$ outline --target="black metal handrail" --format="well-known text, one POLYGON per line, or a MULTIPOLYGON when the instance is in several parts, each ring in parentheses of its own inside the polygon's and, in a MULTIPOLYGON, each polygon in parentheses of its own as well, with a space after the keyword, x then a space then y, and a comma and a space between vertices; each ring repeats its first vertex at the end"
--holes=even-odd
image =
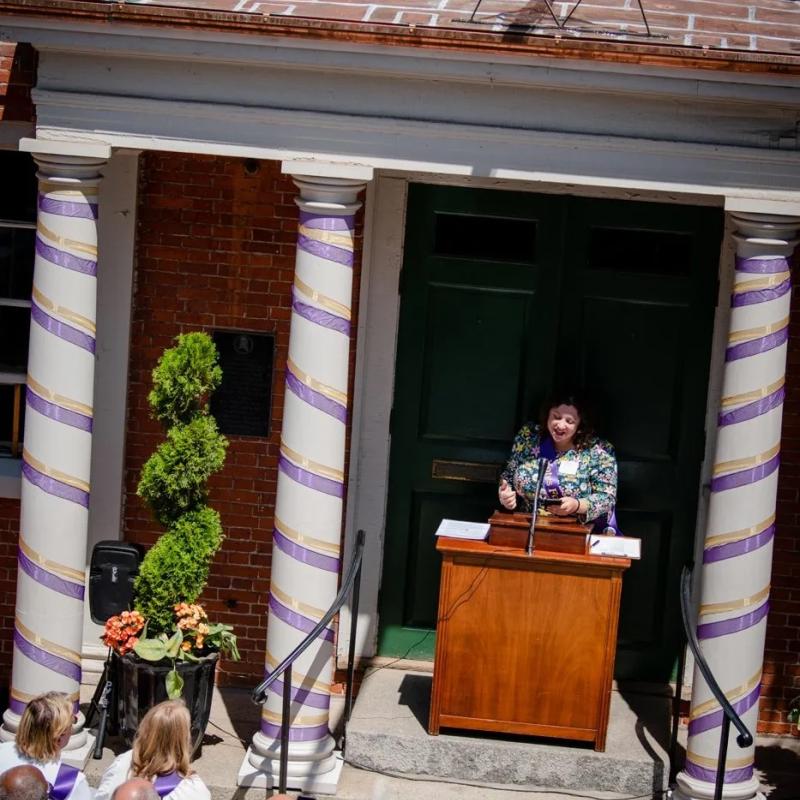
POLYGON ((292 665, 297 659, 319 636, 332 620, 344 604, 345 600, 352 590, 350 634, 344 716, 344 725, 349 721, 352 705, 356 636, 358 616, 361 574, 365 537, 364 530, 358 530, 355 551, 338 593, 330 608, 303 640, 253 691, 251 696, 254 702, 260 705, 265 701, 268 687, 283 675, 279 785, 279 793, 286 794, 288 775, 288 749, 292 691, 292 665))
MULTIPOLYGON (((681 575, 681 609, 684 628, 688 643, 701 673, 708 686, 722 710, 723 716, 716 776, 714 800, 721 800, 723 790, 730 724, 732 723, 739 733, 736 742, 743 749, 753 744, 753 737, 721 689, 702 653, 691 618, 692 603, 691 596, 691 582, 692 570, 688 565, 683 568, 681 575)), ((680 691, 683 681, 682 669, 676 688, 676 694, 680 691)))

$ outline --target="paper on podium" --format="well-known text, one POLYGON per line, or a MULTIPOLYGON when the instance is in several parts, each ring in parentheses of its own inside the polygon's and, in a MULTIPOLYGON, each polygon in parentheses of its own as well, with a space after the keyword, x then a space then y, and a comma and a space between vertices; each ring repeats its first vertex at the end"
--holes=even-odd
POLYGON ((592 534, 590 538, 590 548, 589 553, 597 555, 623 557, 633 559, 641 559, 641 539, 633 537, 598 535, 592 534))
POLYGON ((443 519, 435 533, 436 536, 472 540, 485 540, 488 535, 490 526, 489 523, 483 523, 443 519))

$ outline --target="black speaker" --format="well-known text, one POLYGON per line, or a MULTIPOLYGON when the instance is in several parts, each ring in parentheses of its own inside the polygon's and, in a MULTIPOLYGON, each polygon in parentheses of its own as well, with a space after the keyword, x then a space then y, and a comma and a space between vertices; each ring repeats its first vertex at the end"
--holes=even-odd
POLYGON ((103 624, 111 617, 131 608, 133 600, 133 587, 141 559, 141 550, 132 543, 110 540, 98 542, 93 548, 90 567, 89 582, 89 598, 90 614, 94 623, 103 624))

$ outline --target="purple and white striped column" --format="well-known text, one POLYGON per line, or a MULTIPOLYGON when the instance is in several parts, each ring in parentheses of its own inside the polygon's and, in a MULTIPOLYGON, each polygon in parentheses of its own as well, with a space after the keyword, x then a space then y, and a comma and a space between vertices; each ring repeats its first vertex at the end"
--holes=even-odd
MULTIPOLYGON (((84 615, 83 610, 89 503, 95 346, 98 198, 99 170, 106 161, 79 157, 37 155, 39 186, 35 262, 33 281, 21 492, 21 512, 11 694, 10 707, 4 715, 0 738, 12 739, 29 698, 49 690, 63 691, 73 698, 77 712, 80 681, 84 615)), ((81 715, 66 749, 78 749, 87 742, 81 715)))
MULTIPOLYGON (((728 699, 754 734, 756 729, 770 587, 787 346, 791 296, 790 260, 800 219, 734 213, 736 256, 730 323, 717 432, 717 440, 701 578, 702 584, 697 634, 706 659, 728 699)), ((713 798, 723 713, 697 668, 694 675, 686 766, 677 778, 678 798, 713 798)), ((758 796, 758 782, 753 773, 754 746, 744 750, 735 743, 735 728, 731 733, 725 772, 724 797, 744 800, 758 796)))
MULTIPOLYGON (((361 181, 333 178, 294 178, 301 195, 296 201, 300 209, 299 226, 273 539, 266 664, 267 673, 289 654, 320 620, 336 596, 340 563, 340 542, 343 507, 351 296, 352 292, 354 215, 360 204, 355 199, 364 186, 361 181)), ((288 773, 298 788, 334 769, 334 741, 328 729, 334 631, 331 627, 294 664, 288 773)), ((255 734, 248 759, 258 771, 277 775, 280 741, 282 681, 274 683, 263 707, 260 731, 255 734)))

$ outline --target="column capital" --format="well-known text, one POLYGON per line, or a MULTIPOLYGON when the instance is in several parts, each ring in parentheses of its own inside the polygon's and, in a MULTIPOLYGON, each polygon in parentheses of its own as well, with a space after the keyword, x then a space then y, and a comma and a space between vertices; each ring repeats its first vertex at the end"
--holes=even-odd
POLYGON ((800 227, 800 216, 789 216, 751 212, 731 211, 731 218, 736 228, 736 235, 749 240, 756 239, 788 245, 796 243, 796 237, 800 227))
POLYGON ((283 161, 282 172, 291 176, 300 193, 300 197, 296 199, 297 204, 304 210, 341 215, 353 214, 361 206, 356 198, 373 176, 373 168, 361 165, 311 161, 283 161))
POLYGON ((45 177, 75 181, 97 180, 100 176, 100 170, 107 162, 111 156, 112 150, 109 145, 95 143, 26 138, 20 140, 19 151, 30 152, 42 172, 39 177, 45 177))

